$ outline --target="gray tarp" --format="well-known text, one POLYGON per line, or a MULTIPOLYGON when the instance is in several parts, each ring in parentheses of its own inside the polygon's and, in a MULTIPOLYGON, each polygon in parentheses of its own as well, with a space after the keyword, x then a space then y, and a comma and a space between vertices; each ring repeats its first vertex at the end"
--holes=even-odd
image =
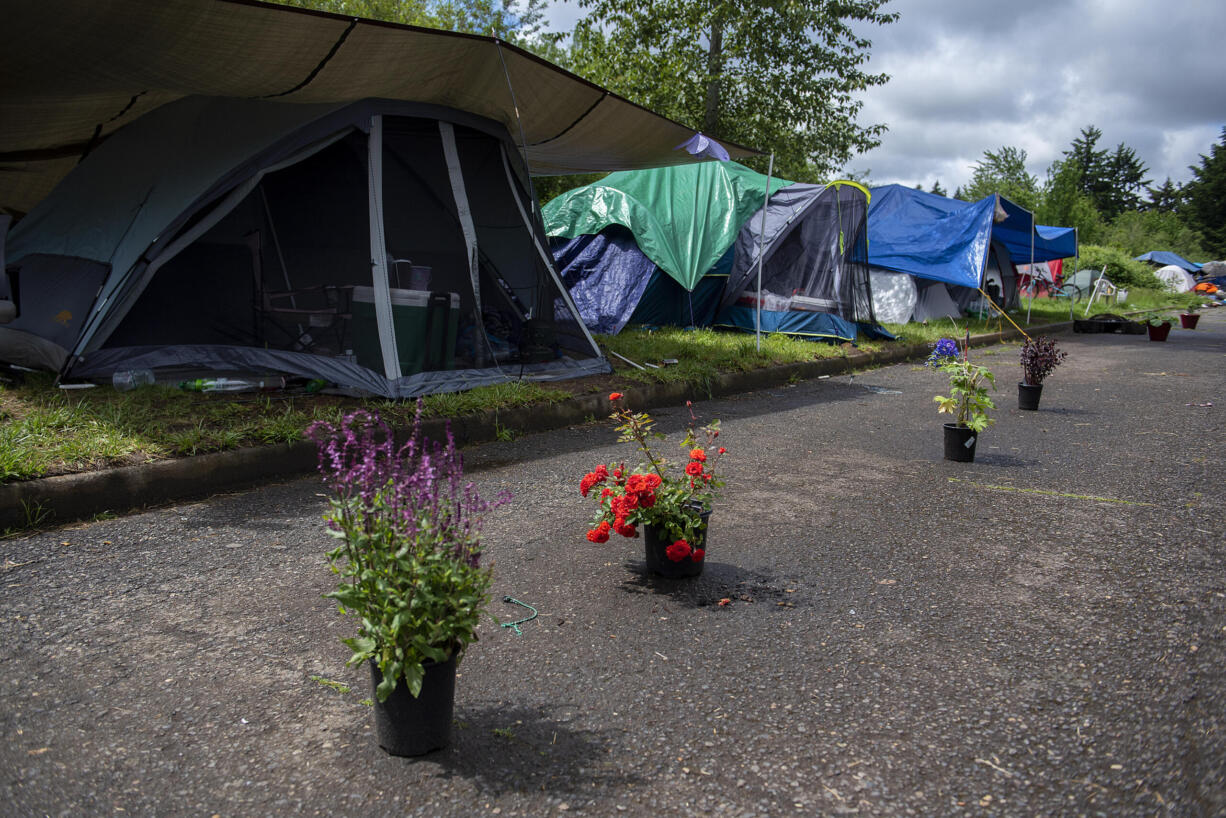
MULTIPOLYGON (((524 151, 531 174, 547 175, 661 166, 694 161, 679 145, 695 133, 520 49, 491 38, 403 26, 239 0, 40 0, 5 4, 0 41, 0 210, 27 213, 102 139, 148 112, 184 96, 201 95, 331 104, 378 98, 432 103, 466 111, 502 123, 524 151)), ((752 155, 753 150, 722 142, 734 158, 752 155)))

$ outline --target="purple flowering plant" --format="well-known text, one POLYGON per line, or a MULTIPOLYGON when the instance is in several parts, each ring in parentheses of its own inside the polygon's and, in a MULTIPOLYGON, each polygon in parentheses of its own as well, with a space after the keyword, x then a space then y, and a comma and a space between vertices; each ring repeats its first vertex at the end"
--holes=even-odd
POLYGON ((1027 337, 1020 350, 1020 362, 1023 372, 1024 384, 1040 387, 1046 378, 1067 357, 1067 353, 1060 350, 1052 338, 1045 336, 1027 337))
POLYGON ((489 600, 491 569, 482 565, 481 528, 487 512, 511 499, 505 492, 492 502, 481 499, 473 483, 464 480, 462 459, 448 426, 445 446, 421 436, 421 401, 408 440, 397 447, 393 431, 379 416, 359 409, 345 416, 338 426, 316 421, 305 432, 317 445, 319 471, 330 492, 328 512, 324 515, 329 533, 342 543, 326 555, 332 571, 343 579, 326 597, 337 601, 341 613, 358 619, 358 636, 342 640, 354 652, 346 664, 353 666, 368 660, 377 664, 383 678, 375 693, 384 702, 402 678, 415 698, 420 692, 426 662, 444 662, 454 653, 460 658, 467 645, 477 640, 476 628, 489 600))
POLYGON ((938 406, 938 412, 954 415, 956 424, 980 432, 995 422, 988 415, 988 410, 996 408, 988 393, 987 386, 994 388, 994 375, 985 367, 973 364, 969 361, 969 343, 943 337, 935 343, 925 364, 943 372, 949 377, 950 393, 933 397, 938 406))

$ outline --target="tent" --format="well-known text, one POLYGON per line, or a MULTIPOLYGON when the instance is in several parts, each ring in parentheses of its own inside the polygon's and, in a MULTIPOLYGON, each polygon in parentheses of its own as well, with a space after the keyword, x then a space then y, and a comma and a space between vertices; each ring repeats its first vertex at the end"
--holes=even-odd
POLYGON ((1157 267, 1163 267, 1173 265, 1191 274, 1195 274, 1201 269, 1202 265, 1187 260, 1175 253, 1167 251, 1151 251, 1133 258, 1135 260, 1148 262, 1157 267))
MULTIPOLYGON (((36 4, 14 11, 0 36, 7 69, 0 84, 0 209, 21 217, 8 234, 6 287, 16 294, 17 318, 0 326, 0 360, 60 370, 61 376, 104 377, 119 369, 143 367, 215 371, 268 371, 324 378, 353 389, 400 398, 523 377, 551 379, 608 370, 553 272, 528 174, 578 172, 693 161, 675 147, 694 133, 498 40, 230 0, 117 1, 79 5, 68 26, 52 5, 36 4), (633 140, 608 127, 611 119, 632 128, 633 140)), ((725 143, 734 156, 751 152, 725 143)))
POLYGON ((855 341, 859 329, 870 335, 884 335, 875 318, 869 273, 866 223, 870 193, 854 182, 838 181, 825 185, 797 184, 774 193, 763 211, 751 216, 738 235, 732 265, 714 324, 754 332, 761 322, 761 330, 819 339, 855 341))
MULTIPOLYGON (((1032 213, 998 195, 991 195, 971 204, 899 185, 873 187, 868 219, 869 260, 874 280, 874 308, 878 313, 896 315, 905 311, 907 289, 901 285, 886 285, 900 273, 916 277, 917 305, 941 303, 940 311, 947 311, 946 298, 956 301, 962 310, 977 304, 981 287, 1001 306, 1008 308, 1017 305, 1017 276, 1014 264, 1053 260, 1077 255, 1076 229, 1034 225, 1032 213), (953 287, 943 295, 934 291, 921 299, 919 291, 932 289, 927 282, 938 282, 953 287), (887 305, 878 300, 876 293, 892 293, 903 301, 887 305)), ((915 314, 916 320, 925 320, 935 316, 915 314)))
POLYGON ((1155 270, 1154 274, 1162 283, 1167 290, 1174 292, 1188 292, 1194 288, 1196 281, 1188 271, 1177 265, 1168 265, 1155 270))
POLYGON ((617 333, 628 323, 704 326, 712 324, 754 330, 757 308, 742 301, 755 296, 759 251, 761 247, 764 297, 769 311, 795 313, 783 321, 768 317, 767 331, 855 339, 856 321, 873 324, 867 277, 863 268, 863 224, 868 192, 854 184, 802 185, 774 179, 764 227, 762 219, 766 177, 734 162, 612 174, 597 183, 566 193, 544 206, 546 225, 561 274, 587 326, 596 332, 617 333))

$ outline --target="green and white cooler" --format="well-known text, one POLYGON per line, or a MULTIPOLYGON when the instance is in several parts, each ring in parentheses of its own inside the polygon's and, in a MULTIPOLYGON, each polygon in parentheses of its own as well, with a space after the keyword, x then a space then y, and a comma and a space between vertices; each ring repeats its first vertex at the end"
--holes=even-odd
MULTIPOLYGON (((424 371, 454 369, 454 357, 459 315, 459 295, 455 293, 435 292, 394 288, 390 290, 397 349, 402 375, 409 375, 424 371)), ((379 341, 373 289, 368 286, 354 286, 352 298, 352 328, 353 348, 358 364, 379 372, 383 372, 383 359, 379 341)))

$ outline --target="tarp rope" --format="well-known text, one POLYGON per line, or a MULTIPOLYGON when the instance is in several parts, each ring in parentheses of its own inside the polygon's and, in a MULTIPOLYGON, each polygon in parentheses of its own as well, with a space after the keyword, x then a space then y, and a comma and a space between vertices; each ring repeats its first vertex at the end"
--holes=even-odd
POLYGON ((519 626, 534 619, 538 616, 537 610, 528 604, 518 601, 508 595, 503 597, 503 602, 515 604, 523 607, 531 611, 531 615, 513 622, 504 623, 500 623, 502 628, 513 628, 516 634, 523 636, 522 631, 519 626))
POLYGON ((981 288, 977 288, 978 290, 988 302, 996 311, 1013 325, 1028 341, 1032 339, 1006 312, 993 301, 990 295, 981 288))

